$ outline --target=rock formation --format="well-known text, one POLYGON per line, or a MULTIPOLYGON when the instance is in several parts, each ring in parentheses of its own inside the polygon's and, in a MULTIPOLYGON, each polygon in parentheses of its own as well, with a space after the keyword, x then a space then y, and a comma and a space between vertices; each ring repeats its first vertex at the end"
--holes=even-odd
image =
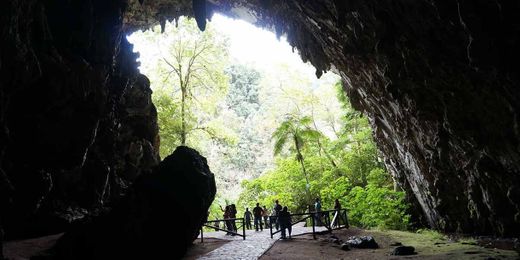
POLYGON ((149 83, 146 77, 138 73, 135 53, 124 37, 122 15, 126 6, 123 1, 54 1, 50 2, 34 1, 5 1, 0 3, 2 43, 0 47, 0 181, 2 200, 0 214, 7 238, 30 236, 63 231, 65 226, 72 221, 97 212, 122 196, 128 186, 139 174, 147 172, 159 162, 158 149, 158 131, 155 107, 151 102, 149 83))
POLYGON ((209 207, 213 201, 216 191, 214 176, 210 171, 205 158, 196 151, 190 148, 182 146, 176 149, 173 154, 167 157, 155 168, 151 174, 143 174, 138 177, 129 192, 111 212, 106 215, 98 217, 86 224, 79 224, 61 238, 54 249, 55 259, 179 259, 191 243, 197 238, 200 227, 206 220, 209 207))
POLYGON ((158 162, 158 137, 155 110, 151 100, 148 80, 137 72, 136 56, 123 35, 129 32, 184 15, 193 15, 192 7, 196 5, 198 21, 216 11, 243 18, 286 36, 305 61, 309 61, 316 67, 318 76, 328 69, 340 74, 354 106, 368 115, 374 128, 376 140, 389 169, 423 212, 426 220, 431 226, 440 230, 505 235, 520 235, 520 138, 518 116, 520 110, 519 71, 516 64, 520 57, 520 3, 512 0, 419 0, 415 1, 265 0, 212 0, 205 3, 182 0, 101 0, 63 1, 12 0, 0 2, 0 213, 7 238, 61 231, 68 222, 116 204, 135 178, 150 171, 158 162))

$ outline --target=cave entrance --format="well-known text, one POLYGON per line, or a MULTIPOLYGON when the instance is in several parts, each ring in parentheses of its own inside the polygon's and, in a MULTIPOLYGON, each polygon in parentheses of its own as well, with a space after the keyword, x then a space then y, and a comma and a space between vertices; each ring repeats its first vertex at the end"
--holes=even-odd
MULTIPOLYGON (((221 218, 220 205, 238 204, 239 215, 248 207, 252 209, 257 201, 270 208, 276 198, 293 210, 302 212, 314 203, 314 198, 321 197, 325 208, 333 208, 335 199, 347 202, 346 196, 353 190, 361 194, 371 184, 392 192, 392 181, 378 156, 367 119, 351 107, 340 82, 340 77, 329 71, 317 79, 313 65, 303 63, 298 53, 287 43, 286 39, 241 20, 236 20, 216 14, 203 33, 199 30, 194 19, 183 17, 162 27, 158 25, 150 30, 136 32, 128 37, 136 52, 140 53, 140 71, 150 79, 154 103, 157 109, 161 140, 161 158, 167 157, 178 145, 185 145, 195 148, 208 159, 208 163, 216 177, 217 189, 217 198, 211 209, 211 218, 221 218)), ((396 198, 386 211, 403 203, 402 196, 396 198)), ((393 211, 397 214, 404 214, 402 210, 393 211)), ((380 225, 375 222, 369 225, 380 225)))

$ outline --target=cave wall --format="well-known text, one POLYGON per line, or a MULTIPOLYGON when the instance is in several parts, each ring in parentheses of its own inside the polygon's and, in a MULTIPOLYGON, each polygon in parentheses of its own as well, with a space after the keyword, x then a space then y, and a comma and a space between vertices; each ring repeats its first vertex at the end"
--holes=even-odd
POLYGON ((0 147, 0 218, 8 238, 32 236, 62 231, 73 220, 97 214, 122 196, 131 182, 139 175, 148 171, 159 162, 157 115, 151 100, 149 81, 137 71, 136 54, 132 52, 132 45, 128 43, 122 29, 126 1, 57 1, 15 0, 0 2, 0 34, 2 38, 0 49, 0 147))
POLYGON ((388 168, 406 191, 423 210, 426 221, 434 228, 444 231, 518 236, 520 232, 520 138, 518 126, 520 99, 518 67, 520 35, 520 3, 516 1, 425 1, 324 1, 241 1, 230 7, 228 1, 216 1, 219 10, 234 16, 240 8, 249 10, 249 16, 255 17, 258 25, 270 28, 278 34, 286 34, 289 42, 298 49, 304 61, 310 61, 316 68, 318 77, 325 71, 332 69, 340 74, 353 106, 367 114, 374 129, 374 136, 388 168))

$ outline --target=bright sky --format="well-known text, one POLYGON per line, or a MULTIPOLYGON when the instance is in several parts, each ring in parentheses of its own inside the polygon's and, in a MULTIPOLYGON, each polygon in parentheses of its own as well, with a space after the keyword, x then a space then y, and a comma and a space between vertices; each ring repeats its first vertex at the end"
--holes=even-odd
POLYGON ((241 62, 253 64, 263 69, 271 68, 273 63, 284 63, 294 67, 305 70, 314 75, 315 71, 312 65, 303 63, 296 49, 293 54, 292 48, 283 36, 278 40, 274 33, 257 27, 245 21, 232 19, 219 14, 215 14, 210 22, 210 26, 215 26, 216 30, 221 31, 230 37, 230 52, 231 56, 241 62))
MULTIPOLYGON (((257 69, 267 72, 273 69, 273 65, 280 64, 284 64, 301 72, 303 76, 311 77, 316 80, 315 69, 310 63, 304 64, 296 49, 292 53, 292 48, 283 36, 278 40, 276 36, 273 32, 259 28, 245 21, 232 19, 219 14, 215 14, 207 26, 211 26, 229 37, 230 46, 229 50, 231 57, 240 63, 248 64, 257 69)), ((139 48, 138 50, 134 49, 134 51, 138 51, 142 54, 138 60, 149 58, 153 59, 160 54, 157 50, 157 46, 140 44, 135 46, 139 48)), ((128 35, 129 41, 137 44, 135 35, 128 35)))

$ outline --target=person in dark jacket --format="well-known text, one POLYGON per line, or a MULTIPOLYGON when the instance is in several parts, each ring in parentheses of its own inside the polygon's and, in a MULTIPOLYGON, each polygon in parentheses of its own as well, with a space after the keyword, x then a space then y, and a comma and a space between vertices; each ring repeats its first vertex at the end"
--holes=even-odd
POLYGON ((271 215, 275 216, 271 219, 275 224, 276 230, 280 229, 279 228, 279 224, 278 217, 279 213, 282 209, 282 206, 280 205, 278 200, 275 200, 275 204, 273 208, 273 214, 271 215))
POLYGON ((292 227, 291 223, 291 219, 290 212, 288 212, 288 208, 285 206, 279 213, 278 220, 280 224, 281 232, 281 237, 282 239, 286 239, 286 228, 290 239, 291 237, 292 227))
POLYGON ((252 213, 250 212, 248 208, 246 208, 246 210, 244 214, 244 217, 246 229, 251 229, 251 219, 252 213))
POLYGON ((256 203, 256 207, 253 209, 254 223, 255 229, 257 232, 260 227, 260 231, 263 231, 262 222, 262 218, 263 210, 259 205, 259 203, 256 203))
POLYGON ((235 204, 231 204, 230 207, 230 215, 232 227, 234 232, 236 233, 237 231, 236 220, 235 220, 237 212, 235 204))
POLYGON ((231 235, 233 234, 229 231, 232 231, 232 224, 230 220, 230 206, 228 205, 227 204, 224 210, 221 205, 220 208, 222 210, 223 214, 223 216, 226 228, 228 232, 227 231, 226 235, 231 235))

